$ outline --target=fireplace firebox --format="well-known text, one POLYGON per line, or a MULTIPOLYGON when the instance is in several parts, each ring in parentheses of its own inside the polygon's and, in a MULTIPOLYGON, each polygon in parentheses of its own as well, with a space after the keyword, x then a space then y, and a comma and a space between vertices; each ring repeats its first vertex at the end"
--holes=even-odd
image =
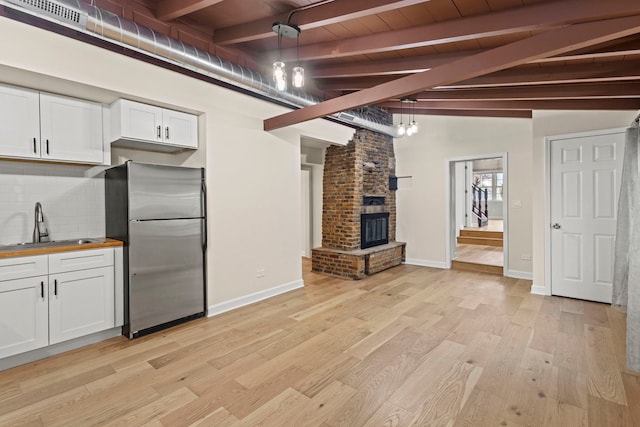
POLYGON ((389 223, 389 212, 379 212, 377 213, 365 213, 361 214, 361 249, 364 249, 380 245, 387 244, 389 241, 388 231, 389 223))

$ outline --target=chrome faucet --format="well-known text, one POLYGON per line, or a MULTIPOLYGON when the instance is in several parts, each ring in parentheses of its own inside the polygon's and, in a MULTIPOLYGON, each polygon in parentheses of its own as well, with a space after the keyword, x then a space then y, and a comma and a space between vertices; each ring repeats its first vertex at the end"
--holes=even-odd
POLYGON ((40 202, 36 202, 35 208, 35 212, 33 238, 33 243, 48 242, 49 240, 49 236, 48 231, 46 227, 44 227, 44 219, 42 208, 40 202), (41 225, 44 229, 44 231, 41 230, 41 225))

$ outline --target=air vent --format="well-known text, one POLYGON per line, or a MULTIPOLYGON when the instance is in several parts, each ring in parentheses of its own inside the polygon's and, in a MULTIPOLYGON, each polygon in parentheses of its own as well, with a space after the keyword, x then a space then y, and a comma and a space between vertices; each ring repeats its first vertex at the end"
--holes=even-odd
POLYGON ((46 17, 53 17, 58 20, 76 27, 85 28, 87 20, 87 14, 77 10, 72 9, 60 3, 50 0, 4 0, 8 3, 20 6, 25 9, 35 12, 38 15, 43 15, 46 17))
POLYGON ((342 112, 341 111, 338 115, 338 118, 342 120, 350 121, 354 121, 355 118, 356 117, 348 113, 342 112))

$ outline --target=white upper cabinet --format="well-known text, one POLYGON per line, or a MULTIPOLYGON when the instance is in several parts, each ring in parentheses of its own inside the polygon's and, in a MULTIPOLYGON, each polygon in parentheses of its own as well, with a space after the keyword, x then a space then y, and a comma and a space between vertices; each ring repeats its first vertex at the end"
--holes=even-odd
POLYGON ((0 136, 0 155, 12 157, 31 158, 40 158, 40 133, 39 110, 39 92, 35 91, 0 85, 0 136))
POLYGON ((198 117, 195 115, 162 108, 132 101, 121 99, 111 104, 111 137, 114 145, 155 151, 172 152, 184 149, 198 149, 198 117))
POLYGON ((97 103, 15 87, 0 85, 0 157, 5 157, 77 163, 100 164, 104 163, 104 151, 102 117, 102 106, 97 103))
POLYGON ((40 97, 41 139, 41 157, 48 160, 67 161, 87 163, 103 163, 102 114, 102 108, 100 104, 76 99, 41 93, 40 97))

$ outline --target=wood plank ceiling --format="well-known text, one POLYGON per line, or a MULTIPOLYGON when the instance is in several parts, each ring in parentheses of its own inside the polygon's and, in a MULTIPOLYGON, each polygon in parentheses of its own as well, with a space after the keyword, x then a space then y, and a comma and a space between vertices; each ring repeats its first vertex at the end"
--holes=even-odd
POLYGON ((279 57, 291 67, 298 61, 305 69, 307 83, 305 89, 327 100, 319 104, 266 120, 264 129, 273 129, 333 113, 368 105, 379 105, 393 113, 400 112, 400 98, 415 98, 414 114, 438 114, 519 117, 530 117, 532 109, 640 109, 640 1, 634 0, 223 0, 95 0, 98 6, 268 75, 273 61, 279 57), (277 38, 271 27, 274 22, 289 22, 302 28, 298 49, 294 39, 283 39, 281 52, 277 48, 277 38))

